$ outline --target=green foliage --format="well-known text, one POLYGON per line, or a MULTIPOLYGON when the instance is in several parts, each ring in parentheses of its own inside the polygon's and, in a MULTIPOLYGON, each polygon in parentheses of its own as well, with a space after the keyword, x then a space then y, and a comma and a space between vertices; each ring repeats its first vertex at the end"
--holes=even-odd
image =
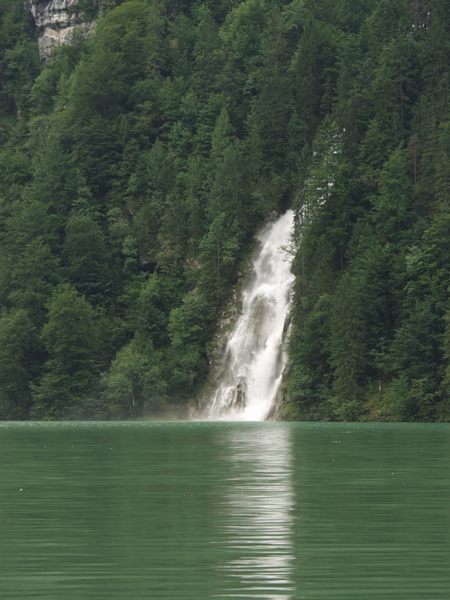
POLYGON ((136 417, 191 398, 208 373, 208 344, 255 232, 271 213, 293 206, 297 215, 296 283, 286 413, 291 418, 358 418, 447 419, 450 350, 448 283, 449 279, 450 53, 448 3, 443 1, 371 0, 231 0, 184 2, 177 0, 80 0, 73 10, 80 19, 97 19, 94 33, 58 50, 47 65, 39 62, 35 29, 23 0, 0 0, 0 418, 136 417))
POLYGON ((80 296, 70 284, 64 284, 55 288, 48 306, 48 316, 41 333, 42 342, 46 350, 48 357, 44 365, 43 375, 34 392, 33 416, 48 419, 73 416, 77 414, 77 404, 93 393, 98 375, 98 332, 95 320, 95 313, 84 297, 80 296))
POLYGON ((158 362, 157 356, 148 348, 138 348, 136 344, 132 342, 121 349, 112 363, 109 372, 105 374, 102 381, 103 387, 103 396, 108 416, 115 418, 126 418, 154 412, 162 408, 166 399, 166 386, 158 362))
POLYGON ((200 293, 192 292, 183 298, 183 304, 171 311, 168 328, 171 344, 171 351, 170 355, 172 374, 171 381, 173 388, 172 392, 178 398, 183 398, 194 390, 196 385, 205 377, 207 370, 207 360, 205 347, 210 335, 212 318, 212 307, 200 293))
POLYGON ((0 393, 0 419, 19 419, 27 416, 31 403, 31 387, 33 375, 33 354, 37 351, 38 343, 36 331, 26 311, 22 309, 2 313, 0 317, 0 379, 2 383, 0 393))
POLYGON ((177 286, 178 283, 176 279, 164 274, 153 273, 146 282, 139 286, 138 293, 138 297, 132 308, 132 320, 137 338, 150 343, 156 348, 161 348, 168 345, 169 340, 169 335, 168 328, 170 311, 180 303, 180 291, 177 286))
POLYGON ((305 155, 297 201, 300 224, 299 252, 296 259, 297 283, 288 396, 299 406, 299 417, 348 419, 363 418, 431 420, 448 418, 448 351, 446 322, 449 288, 448 201, 446 124, 448 120, 449 80, 448 43, 440 37, 442 24, 439 3, 427 10, 419 3, 378 1, 355 37, 338 37, 339 68, 336 85, 337 95, 329 117, 323 118, 312 143, 312 152, 305 155), (340 140, 337 152, 332 147, 332 138, 340 140), (440 84, 434 77, 434 70, 439 70, 440 84))
POLYGON ((29 95, 33 80, 37 76, 39 69, 39 59, 37 49, 32 32, 31 17, 24 3, 16 1, 0 0, 0 80, 1 84, 0 91, 0 117, 13 113, 18 120, 24 118, 29 108, 29 95))
POLYGON ((65 264, 67 279, 73 283, 81 293, 85 295, 94 304, 107 304, 111 291, 110 258, 101 226, 90 216, 85 214, 75 214, 67 220, 62 257, 65 264))

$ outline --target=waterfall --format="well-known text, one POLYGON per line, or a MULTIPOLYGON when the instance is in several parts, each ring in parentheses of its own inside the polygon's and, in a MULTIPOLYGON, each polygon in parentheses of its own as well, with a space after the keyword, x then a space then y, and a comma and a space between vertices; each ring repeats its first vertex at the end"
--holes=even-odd
POLYGON ((280 385, 286 360, 282 347, 286 318, 289 310, 292 285, 294 277, 291 271, 292 255, 288 250, 293 231, 294 213, 290 210, 266 227, 258 236, 260 248, 253 262, 253 273, 242 293, 242 312, 228 340, 223 371, 218 385, 209 403, 209 417, 256 421, 264 420, 268 416, 280 385))

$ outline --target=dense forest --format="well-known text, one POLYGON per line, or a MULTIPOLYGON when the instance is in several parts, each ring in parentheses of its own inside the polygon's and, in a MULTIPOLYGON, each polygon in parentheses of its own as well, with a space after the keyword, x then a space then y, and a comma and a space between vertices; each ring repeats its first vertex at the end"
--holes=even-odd
POLYGON ((183 406, 193 398, 208 373, 208 347, 257 229, 274 213, 293 207, 296 213, 296 282, 283 413, 285 418, 442 420, 450 418, 450 5, 447 0, 129 0, 118 2, 79 1, 77 10, 87 19, 96 19, 95 31, 88 37, 79 35, 45 62, 39 58, 36 28, 23 0, 0 0, 0 419, 124 418, 156 413, 169 405, 183 406))

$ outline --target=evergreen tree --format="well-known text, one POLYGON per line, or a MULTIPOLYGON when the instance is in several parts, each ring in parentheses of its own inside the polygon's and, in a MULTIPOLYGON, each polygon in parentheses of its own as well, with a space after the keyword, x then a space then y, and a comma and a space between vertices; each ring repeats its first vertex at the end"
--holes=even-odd
POLYGON ((139 417, 170 403, 191 401, 208 373, 208 347, 256 231, 271 214, 292 206, 296 212, 296 283, 286 388, 286 415, 304 418, 448 419, 449 344, 448 339, 450 106, 450 11, 446 0, 244 0, 79 1, 73 11, 96 22, 94 31, 57 50, 46 64, 38 60, 37 32, 23 0, 0 0, 0 418, 65 418, 73 416, 139 417))
POLYGON ((48 356, 41 379, 35 388, 34 397, 33 416, 50 419, 75 415, 79 412, 78 404, 95 391, 98 374, 97 354, 98 350, 98 332, 93 309, 85 299, 70 284, 62 284, 55 289, 48 306, 48 318, 42 330, 41 338, 48 356))

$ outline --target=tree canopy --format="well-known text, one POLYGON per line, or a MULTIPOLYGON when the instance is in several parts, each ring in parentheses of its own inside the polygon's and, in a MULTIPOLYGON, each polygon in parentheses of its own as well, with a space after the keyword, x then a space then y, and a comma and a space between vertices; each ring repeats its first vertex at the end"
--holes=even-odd
POLYGON ((79 1, 77 11, 97 23, 93 35, 56 50, 50 62, 40 63, 35 28, 22 0, 0 0, 0 418, 135 417, 192 399, 208 372, 208 346, 256 231, 271 214, 293 207, 297 216, 295 273, 297 277, 285 394, 285 417, 320 419, 445 419, 449 417, 450 282, 450 9, 446 0, 199 0, 195 2, 168 0, 79 1))

